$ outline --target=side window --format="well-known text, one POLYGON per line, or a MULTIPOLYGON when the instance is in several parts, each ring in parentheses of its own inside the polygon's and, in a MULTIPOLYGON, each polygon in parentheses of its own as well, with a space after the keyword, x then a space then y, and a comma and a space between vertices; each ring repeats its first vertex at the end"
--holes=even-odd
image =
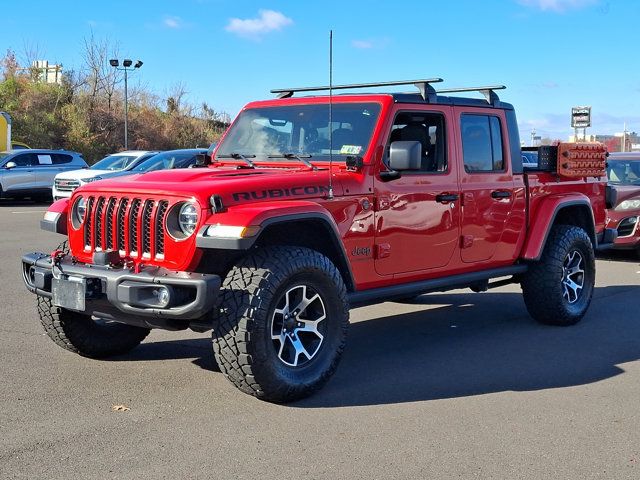
POLYGON ((483 115, 461 115, 461 126, 463 150, 464 167, 466 172, 487 172, 500 171, 504 170, 504 161, 502 137, 499 117, 483 115))
POLYGON ((37 154, 37 164, 40 165, 52 165, 53 163, 52 156, 48 154, 37 154))
POLYGON ((391 143, 397 141, 419 141, 422 147, 422 160, 419 172, 424 173, 439 173, 447 171, 446 139, 445 138, 445 123, 444 116, 439 113, 415 112, 401 112, 396 117, 389 138, 387 145, 387 151, 391 143))
POLYGON ((64 164, 69 163, 71 162, 73 157, 71 155, 63 154, 53 154, 52 156, 53 164, 64 164))
POLYGON ((33 154, 23 154, 13 157, 10 161, 14 162, 19 167, 28 167, 33 165, 35 160, 33 154))

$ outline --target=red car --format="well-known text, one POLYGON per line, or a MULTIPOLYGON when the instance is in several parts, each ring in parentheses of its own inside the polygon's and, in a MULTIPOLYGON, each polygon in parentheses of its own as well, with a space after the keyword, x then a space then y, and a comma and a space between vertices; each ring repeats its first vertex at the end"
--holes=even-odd
MULTIPOLYGON (((319 389, 334 373, 345 345, 351 307, 468 286, 478 292, 510 283, 521 283, 527 310, 540 323, 566 326, 578 322, 586 312, 594 291, 595 271, 594 249, 609 246, 616 232, 605 229, 605 148, 598 144, 564 144, 540 149, 537 170, 524 170, 514 107, 498 99, 497 86, 434 90, 434 79, 413 81, 419 92, 405 93, 295 96, 326 87, 277 90, 279 98, 247 104, 210 157, 203 154, 197 168, 156 172, 87 184, 51 206, 40 226, 68 236, 68 245, 49 255, 34 252, 23 257, 24 283, 37 297, 40 319, 48 335, 62 348, 93 358, 120 354, 137 346, 153 328, 211 330, 215 357, 222 372, 239 390, 269 401, 282 402, 303 398, 319 389), (452 97, 448 93, 480 91, 487 99, 452 97)), ((394 86, 408 82, 341 86, 336 89, 394 86)))
POLYGON ((616 249, 635 250, 640 254, 640 229, 638 225, 640 221, 640 153, 611 153, 608 160, 607 172, 611 193, 611 200, 614 206, 607 211, 607 228, 617 229, 617 237, 612 248, 616 249))

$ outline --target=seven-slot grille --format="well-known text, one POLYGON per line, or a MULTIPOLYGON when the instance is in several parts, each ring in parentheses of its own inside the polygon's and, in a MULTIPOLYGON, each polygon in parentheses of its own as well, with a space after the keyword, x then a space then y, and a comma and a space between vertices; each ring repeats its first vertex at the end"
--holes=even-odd
POLYGON ((54 179, 55 187, 58 191, 73 192, 75 189, 79 187, 79 180, 65 179, 54 179))
POLYGON ((164 258, 165 237, 164 220, 169 208, 169 202, 165 200, 144 199, 136 198, 105 196, 89 196, 86 202, 86 219, 83 227, 85 251, 118 250, 121 256, 129 256, 137 258, 164 258))

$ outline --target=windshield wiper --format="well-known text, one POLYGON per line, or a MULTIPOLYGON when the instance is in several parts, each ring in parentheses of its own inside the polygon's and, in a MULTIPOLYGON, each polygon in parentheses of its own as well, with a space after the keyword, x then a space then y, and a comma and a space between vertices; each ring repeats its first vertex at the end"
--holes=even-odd
POLYGON ((292 159, 294 158, 305 164, 308 167, 313 170, 317 170, 317 167, 310 162, 307 158, 311 158, 313 156, 307 154, 284 153, 277 155, 269 155, 268 158, 281 158, 292 159))
POLYGON ((217 155, 216 158, 226 158, 239 159, 245 161, 249 168, 256 168, 255 164, 249 159, 257 157, 254 155, 245 155, 238 153, 230 153, 232 154, 224 155, 217 155))

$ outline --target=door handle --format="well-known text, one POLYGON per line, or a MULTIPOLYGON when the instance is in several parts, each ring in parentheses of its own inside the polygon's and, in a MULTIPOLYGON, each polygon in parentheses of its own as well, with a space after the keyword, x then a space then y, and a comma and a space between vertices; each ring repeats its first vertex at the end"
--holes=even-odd
POLYGON ((442 194, 437 194, 435 198, 436 202, 443 203, 456 202, 459 198, 459 194, 454 194, 444 193, 442 194))
POLYGON ((491 197, 495 199, 499 199, 508 198, 512 196, 512 192, 508 191, 498 190, 491 192, 491 197))

